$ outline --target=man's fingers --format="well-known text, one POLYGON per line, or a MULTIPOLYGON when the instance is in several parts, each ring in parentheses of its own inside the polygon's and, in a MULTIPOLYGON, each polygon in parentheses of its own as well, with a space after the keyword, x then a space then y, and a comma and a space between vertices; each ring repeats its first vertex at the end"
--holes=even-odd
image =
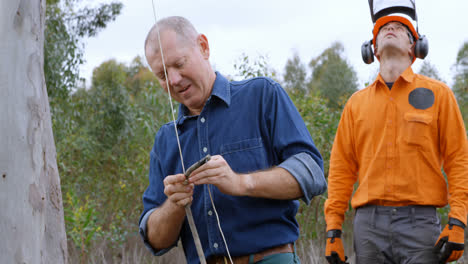
POLYGON ((193 198, 192 196, 190 197, 188 197, 184 199, 178 201, 177 204, 178 205, 184 207, 192 202, 193 198))
POLYGON ((185 180, 185 176, 182 174, 177 174, 175 175, 170 175, 166 177, 165 176, 164 182, 163 180, 165 186, 172 184, 181 183, 183 183, 185 180))
POLYGON ((192 193, 194 188, 194 185, 192 184, 185 185, 181 183, 176 183, 178 184, 173 184, 165 186, 164 191, 165 195, 169 197, 170 196, 176 193, 192 193))
POLYGON ((210 168, 206 168, 196 173, 192 173, 192 175, 189 179, 189 183, 193 183, 200 184, 199 181, 203 179, 211 178, 211 177, 219 175, 220 171, 219 168, 215 167, 208 167, 210 168))
POLYGON ((463 251, 452 251, 452 253, 448 260, 449 261, 454 261, 459 259, 463 255, 463 251))
POLYGON ((191 192, 189 193, 175 193, 168 197, 169 200, 170 198, 170 201, 176 204, 180 204, 180 202, 189 199, 191 202, 192 196, 193 198, 193 193, 191 192))
POLYGON ((326 258, 329 264, 338 264, 338 257, 332 254, 331 256, 326 256, 326 258))
POLYGON ((176 174, 178 175, 173 175, 167 176, 164 180, 164 194, 172 201, 176 203, 177 202, 181 199, 186 198, 186 197, 188 193, 190 197, 193 193, 194 185, 192 184, 187 184, 189 185, 184 184, 185 180, 185 176, 182 174, 176 174), (180 195, 173 197, 173 196, 177 194, 181 194, 186 195, 182 198, 179 198, 180 195))
POLYGON ((449 237, 442 237, 444 238, 440 238, 437 242, 434 248, 435 251, 440 252, 445 243, 447 242, 448 238, 449 237))
MULTIPOLYGON (((221 155, 216 155, 211 158, 212 159, 199 168, 192 172, 192 173, 189 178, 189 182, 192 183, 201 184, 200 181, 203 178, 208 178, 214 176, 226 176, 227 174, 226 172, 231 170, 228 164, 221 155)), ((213 184, 211 181, 208 183, 213 184)))
POLYGON ((340 257, 338 253, 334 251, 333 250, 330 256, 326 256, 326 258, 329 264, 349 264, 346 262, 347 258, 346 255, 344 262, 340 257))
POLYGON ((196 175, 207 170, 212 169, 219 167, 219 163, 218 161, 220 156, 222 159, 222 156, 218 155, 214 155, 209 161, 192 172, 189 176, 189 178, 191 178, 196 175))
POLYGON ((211 177, 207 177, 201 178, 193 182, 194 185, 204 185, 209 184, 214 185, 216 186, 219 182, 220 184, 222 176, 209 176, 211 177))

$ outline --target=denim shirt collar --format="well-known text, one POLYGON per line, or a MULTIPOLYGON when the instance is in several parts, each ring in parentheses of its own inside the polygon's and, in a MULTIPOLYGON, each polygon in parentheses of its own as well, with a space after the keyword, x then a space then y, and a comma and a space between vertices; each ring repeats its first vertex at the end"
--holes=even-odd
MULTIPOLYGON (((216 78, 213 87, 212 92, 210 96, 205 104, 204 109, 208 103, 212 100, 212 97, 220 99, 228 108, 231 102, 231 95, 230 84, 228 80, 222 75, 216 71, 216 78)), ((185 119, 193 117, 194 116, 190 116, 188 108, 185 105, 181 104, 179 106, 179 111, 176 123, 180 125, 184 123, 185 119)))

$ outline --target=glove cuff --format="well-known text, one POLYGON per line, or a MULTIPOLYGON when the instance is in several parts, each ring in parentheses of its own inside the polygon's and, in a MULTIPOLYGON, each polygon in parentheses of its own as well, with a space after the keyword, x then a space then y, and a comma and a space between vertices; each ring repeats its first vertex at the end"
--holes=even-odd
POLYGON ((341 238, 342 231, 338 229, 332 229, 334 230, 329 230, 327 233, 327 238, 331 238, 331 243, 334 243, 335 238, 341 238))
MULTIPOLYGON (((449 229, 452 229, 452 226, 455 225, 460 227, 464 229, 466 228, 464 227, 466 227, 464 223, 459 220, 455 218, 449 218, 448 225, 449 223, 449 229)), ((327 234, 328 236, 328 233, 327 234)))

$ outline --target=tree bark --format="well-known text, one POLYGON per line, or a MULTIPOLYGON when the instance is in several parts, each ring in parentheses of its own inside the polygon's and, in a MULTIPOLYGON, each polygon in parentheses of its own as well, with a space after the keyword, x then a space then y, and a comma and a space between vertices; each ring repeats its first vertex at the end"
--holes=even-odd
POLYGON ((50 112, 44 76, 43 61, 45 6, 46 0, 1 0, 0 5, 0 263, 67 263, 67 249, 60 181, 56 161, 56 153, 52 130, 50 112))

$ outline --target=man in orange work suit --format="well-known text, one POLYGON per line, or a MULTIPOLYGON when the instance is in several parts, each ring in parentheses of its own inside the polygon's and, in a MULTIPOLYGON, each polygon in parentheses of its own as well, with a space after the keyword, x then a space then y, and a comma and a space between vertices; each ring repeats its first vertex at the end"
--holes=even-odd
POLYGON ((425 58, 428 50, 426 37, 420 35, 413 24, 417 18, 413 0, 403 1, 397 6, 385 6, 385 1, 369 0, 373 22, 373 39, 362 47, 363 58, 368 64, 373 61, 373 52, 380 63, 380 73, 372 84, 352 95, 343 111, 332 150, 330 162, 328 198, 325 204, 325 214, 327 229, 326 257, 329 263, 346 263, 341 236, 342 225, 349 201, 352 195, 351 206, 356 209, 354 221, 354 247, 357 264, 373 263, 443 263, 460 259, 464 250, 464 229, 467 223, 468 195, 468 146, 465 127, 455 98, 450 88, 442 82, 414 73, 411 66, 416 58, 425 58), (442 233, 436 209, 450 204, 449 220, 442 233), (359 185, 353 196, 353 186, 357 181, 359 185), (446 173, 446 179, 441 171, 442 167, 446 173))

